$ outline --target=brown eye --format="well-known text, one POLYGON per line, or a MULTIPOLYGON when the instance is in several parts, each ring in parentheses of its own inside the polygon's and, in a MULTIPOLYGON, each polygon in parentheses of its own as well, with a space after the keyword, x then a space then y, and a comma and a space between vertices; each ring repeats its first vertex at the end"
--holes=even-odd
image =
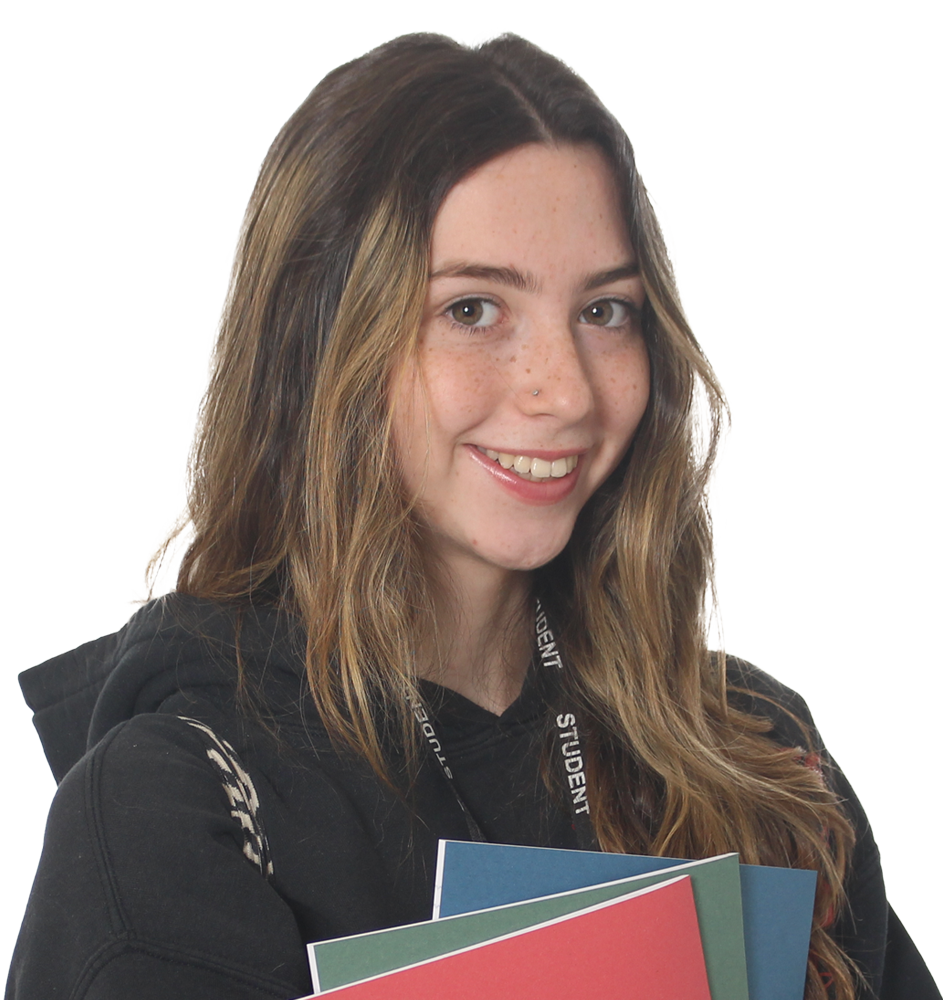
POLYGON ((498 307, 493 303, 485 299, 473 298, 459 301, 448 308, 447 313, 458 324, 469 327, 483 327, 492 325, 497 321, 498 313, 498 307))
POLYGON ((606 326, 612 321, 613 313, 612 303, 608 301, 603 301, 592 304, 584 313, 584 322, 588 322, 597 325, 606 326))
POLYGON ((579 322, 604 327, 618 327, 628 323, 633 310, 629 304, 616 299, 602 299, 591 304, 579 315, 579 322))

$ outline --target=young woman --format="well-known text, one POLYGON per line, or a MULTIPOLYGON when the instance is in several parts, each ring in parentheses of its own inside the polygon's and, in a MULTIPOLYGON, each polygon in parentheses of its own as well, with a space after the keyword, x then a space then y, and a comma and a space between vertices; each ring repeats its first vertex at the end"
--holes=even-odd
POLYGON ((699 857, 736 849, 745 862, 813 868, 820 872, 806 997, 938 997, 919 958, 886 906, 877 851, 856 798, 828 758, 801 699, 753 667, 707 653, 703 607, 712 564, 704 491, 724 406, 716 381, 684 319, 664 248, 624 133, 583 82, 550 56, 512 36, 469 50, 436 36, 399 39, 329 74, 287 123, 267 156, 247 214, 194 457, 190 517, 194 533, 174 593, 143 608, 123 630, 27 672, 22 682, 60 787, 11 976, 8 996, 288 998, 309 992, 304 942, 428 918, 438 837, 699 857), (585 794, 571 795, 554 754, 553 719, 572 716, 585 761, 585 794), (694 428, 708 414, 705 440, 694 428))

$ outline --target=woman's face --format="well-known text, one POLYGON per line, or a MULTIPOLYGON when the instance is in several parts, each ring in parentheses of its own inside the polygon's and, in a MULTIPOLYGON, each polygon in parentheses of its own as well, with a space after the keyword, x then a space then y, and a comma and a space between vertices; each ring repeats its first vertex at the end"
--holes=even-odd
POLYGON ((649 362, 638 319, 645 295, 620 214, 614 181, 606 160, 596 148, 530 144, 497 157, 457 183, 443 202, 432 231, 430 278, 417 353, 395 377, 392 394, 397 455, 407 488, 415 497, 434 552, 456 571, 462 562, 528 571, 549 562, 567 543, 580 510, 625 454, 645 409, 649 393, 649 362))

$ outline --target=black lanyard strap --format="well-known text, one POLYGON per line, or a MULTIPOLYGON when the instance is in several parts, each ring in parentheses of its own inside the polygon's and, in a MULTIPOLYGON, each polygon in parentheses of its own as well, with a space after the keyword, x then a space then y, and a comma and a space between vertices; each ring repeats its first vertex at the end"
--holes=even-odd
MULTIPOLYGON (((592 850, 598 848, 591 820, 583 749, 575 711, 571 709, 555 716, 555 757, 559 762, 559 769, 567 796, 572 823, 580 850, 592 850)), ((411 706, 421 731, 464 816, 471 840, 479 842, 487 842, 480 827, 458 791, 440 739, 424 705, 417 700, 411 706)), ((560 652, 539 599, 536 608, 536 638, 542 666, 562 670, 564 666, 560 652)))
POLYGON ((436 732, 433 724, 424 705, 416 700, 411 706, 420 728, 457 802, 463 813, 470 838, 475 841, 483 843, 487 841, 474 817, 459 792, 455 784, 453 774, 446 760, 441 741, 436 732))

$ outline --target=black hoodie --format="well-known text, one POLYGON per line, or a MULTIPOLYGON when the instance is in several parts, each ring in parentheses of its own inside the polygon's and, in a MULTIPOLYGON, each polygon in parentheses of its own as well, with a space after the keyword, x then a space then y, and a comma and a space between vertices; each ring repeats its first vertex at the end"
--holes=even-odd
MULTIPOLYGON (((8 980, 7 1000, 72 999, 287 1000, 310 992, 305 942, 430 918, 437 839, 467 839, 469 829, 460 805, 434 760, 421 765, 406 798, 382 783, 364 761, 333 746, 308 697, 299 630, 272 608, 241 611, 173 594, 147 605, 120 631, 27 671, 20 680, 59 788, 51 809, 44 849, 8 980), (246 834, 213 762, 214 745, 189 719, 201 723, 234 748, 256 791, 273 871, 248 855, 246 834), (237 693, 237 646, 244 683, 237 693)), ((547 792, 539 769, 549 712, 532 671, 518 700, 499 718, 443 687, 425 686, 460 794, 489 841, 569 848, 577 846, 568 815, 547 792)), ((907 936, 886 905, 878 854, 861 808, 837 767, 826 765, 830 779, 846 799, 858 836, 849 886, 850 908, 835 933, 884 998, 935 1000, 940 997, 907 936)), ((758 693, 742 706, 773 719, 775 738, 787 746, 801 745, 802 733, 789 712, 812 725, 803 700, 753 667, 731 660, 732 681, 758 693)), ((405 765, 392 753, 393 770, 405 765)))

